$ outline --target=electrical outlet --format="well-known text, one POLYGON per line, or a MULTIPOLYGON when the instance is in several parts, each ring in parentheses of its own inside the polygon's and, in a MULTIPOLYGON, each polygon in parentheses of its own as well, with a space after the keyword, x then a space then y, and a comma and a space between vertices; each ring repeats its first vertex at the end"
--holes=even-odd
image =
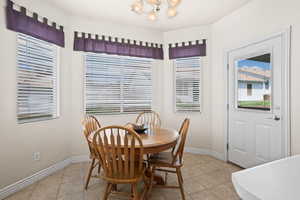
POLYGON ((33 155, 33 160, 35 161, 39 161, 40 159, 40 152, 34 152, 33 155))

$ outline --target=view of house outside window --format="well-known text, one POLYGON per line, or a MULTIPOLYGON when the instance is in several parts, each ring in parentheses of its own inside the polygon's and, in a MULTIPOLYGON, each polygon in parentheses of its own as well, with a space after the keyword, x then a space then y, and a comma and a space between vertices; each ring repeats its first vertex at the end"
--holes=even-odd
POLYGON ((272 84, 271 73, 272 75, 271 54, 269 53, 258 56, 246 59, 240 60, 236 62, 237 70, 237 101, 238 108, 252 109, 263 110, 271 110, 272 93, 271 95, 272 88, 272 84))

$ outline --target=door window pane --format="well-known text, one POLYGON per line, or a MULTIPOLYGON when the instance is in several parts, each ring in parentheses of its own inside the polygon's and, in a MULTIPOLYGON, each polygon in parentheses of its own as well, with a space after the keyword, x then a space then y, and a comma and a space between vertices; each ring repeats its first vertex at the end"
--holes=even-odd
POLYGON ((271 109, 272 93, 271 95, 272 87, 272 78, 271 80, 272 74, 271 53, 265 54, 236 61, 237 75, 237 102, 238 108, 251 109, 261 110, 265 110, 269 111, 271 109))

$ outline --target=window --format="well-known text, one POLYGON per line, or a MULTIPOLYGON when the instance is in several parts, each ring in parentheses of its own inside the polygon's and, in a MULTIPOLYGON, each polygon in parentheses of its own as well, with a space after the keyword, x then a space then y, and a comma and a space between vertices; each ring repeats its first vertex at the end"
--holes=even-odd
POLYGON ((252 84, 247 84, 247 96, 252 96, 252 84))
POLYGON ((133 57, 119 56, 89 53, 85 57, 86 70, 85 77, 85 112, 88 114, 115 114, 136 113, 151 110, 152 96, 152 59, 137 58, 133 57))
POLYGON ((265 83, 265 89, 268 90, 269 90, 269 81, 268 79, 265 83))
POLYGON ((175 68, 175 79, 176 77, 175 86, 175 93, 176 111, 183 111, 200 112, 200 57, 191 57, 189 58, 182 58, 174 60, 175 68))
POLYGON ((237 90, 236 92, 237 96, 237 108, 256 110, 265 111, 270 111, 272 102, 272 72, 271 53, 264 53, 257 56, 251 57, 244 59, 236 60, 235 65, 236 75, 235 82, 236 80, 237 90))
POLYGON ((17 117, 18 123, 24 123, 52 119, 58 117, 57 88, 57 54, 58 48, 54 45, 23 34, 18 34, 17 39, 17 117))

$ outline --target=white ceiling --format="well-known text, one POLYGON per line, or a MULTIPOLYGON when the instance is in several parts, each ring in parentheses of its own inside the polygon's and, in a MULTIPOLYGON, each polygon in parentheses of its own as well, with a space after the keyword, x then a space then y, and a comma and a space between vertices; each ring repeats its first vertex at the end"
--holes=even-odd
POLYGON ((51 4, 66 11, 68 13, 98 20, 107 20, 113 22, 127 24, 160 30, 160 31, 164 31, 198 25, 205 25, 210 24, 218 20, 224 16, 232 12, 251 0, 182 0, 182 1, 178 8, 179 13, 175 18, 169 19, 166 14, 166 6, 162 6, 160 15, 157 21, 149 21, 146 16, 140 16, 132 12, 130 6, 134 0, 46 0, 51 4))

